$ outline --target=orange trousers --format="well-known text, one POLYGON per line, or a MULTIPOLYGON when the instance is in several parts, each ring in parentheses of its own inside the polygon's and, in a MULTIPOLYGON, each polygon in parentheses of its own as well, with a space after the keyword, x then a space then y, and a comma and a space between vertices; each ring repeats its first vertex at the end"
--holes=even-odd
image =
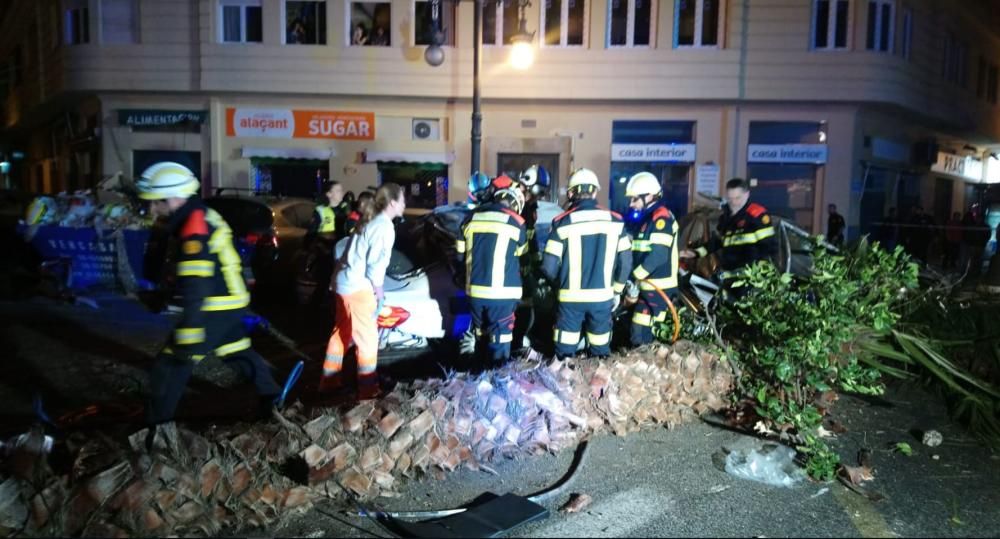
POLYGON ((377 305, 374 293, 365 289, 348 295, 335 294, 335 320, 333 332, 329 340, 323 366, 323 377, 335 375, 341 372, 345 353, 352 341, 357 346, 358 376, 372 375, 377 369, 378 333, 376 323, 376 312, 377 305))

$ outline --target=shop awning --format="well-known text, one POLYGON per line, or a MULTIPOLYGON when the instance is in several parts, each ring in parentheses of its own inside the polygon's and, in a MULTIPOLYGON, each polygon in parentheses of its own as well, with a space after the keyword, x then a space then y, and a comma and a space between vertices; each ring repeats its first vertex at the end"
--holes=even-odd
POLYGON ((364 151, 364 163, 387 162, 428 163, 433 163, 450 164, 454 162, 455 156, 453 152, 394 152, 372 151, 364 151))
POLYGON ((252 158, 256 157, 265 158, 294 159, 323 160, 329 160, 334 154, 333 150, 329 148, 282 148, 254 147, 244 146, 242 149, 242 157, 247 158, 252 158))

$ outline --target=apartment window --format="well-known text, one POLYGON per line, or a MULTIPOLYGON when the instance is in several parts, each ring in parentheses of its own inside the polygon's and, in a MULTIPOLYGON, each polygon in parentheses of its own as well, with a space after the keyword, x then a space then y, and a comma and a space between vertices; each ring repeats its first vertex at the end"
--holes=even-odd
POLYGON ((505 45, 512 44, 512 37, 517 34, 519 17, 518 10, 518 3, 514 0, 503 0, 499 2, 487 1, 484 6, 482 35, 483 45, 505 45))
POLYGON ((813 10, 814 14, 812 25, 812 45, 813 49, 827 50, 846 49, 849 35, 849 24, 850 4, 849 0, 814 0, 813 10))
POLYGON ((675 0, 675 12, 674 25, 675 47, 719 47, 719 37, 722 18, 721 7, 725 4, 720 0, 675 0))
POLYGON ((285 26, 286 30, 285 39, 285 44, 325 45, 327 41, 326 1, 299 1, 287 0, 285 4, 285 26))
POLYGON ((995 64, 990 66, 989 70, 987 92, 987 97, 989 102, 995 106, 998 102, 998 68, 995 64))
POLYGON ((978 59, 977 80, 976 92, 977 98, 985 98, 987 93, 987 77, 988 65, 984 56, 980 55, 978 59))
POLYGON ((260 0, 220 0, 220 31, 221 41, 225 43, 262 43, 262 9, 260 0))
POLYGON ((608 46, 615 47, 638 47, 651 45, 652 25, 655 15, 655 0, 609 0, 608 33, 608 46))
POLYGON ((75 0, 66 3, 65 17, 64 19, 66 43, 72 45, 90 43, 89 26, 89 11, 86 0, 75 0))
POLYGON ((544 30, 543 44, 547 46, 582 46, 584 41, 585 15, 585 0, 543 0, 544 4, 541 10, 541 26, 544 30))
MULTIPOLYGON (((433 34, 433 2, 425 0, 416 0, 415 5, 415 32, 414 41, 415 45, 430 45, 433 34)), ((448 0, 441 0, 438 4, 440 29, 444 34, 444 41, 441 45, 454 46, 455 42, 456 16, 456 3, 448 0)))
POLYGON ((391 46, 390 32, 391 28, 391 4, 387 2, 351 2, 350 7, 350 46, 381 46, 386 47, 391 46))
POLYGON ((965 88, 967 80, 967 49, 966 45, 957 39, 954 34, 949 32, 945 37, 943 53, 943 66, 942 73, 945 80, 959 85, 965 88))
POLYGON ((891 52, 892 35, 894 26, 893 21, 894 0, 868 0, 867 49, 883 52, 891 52))
POLYGON ((118 44, 138 43, 137 20, 137 0, 101 0, 101 26, 103 43, 118 44))
POLYGON ((900 46, 900 54, 905 59, 910 59, 912 47, 913 9, 911 8, 905 8, 902 13, 902 26, 900 46))

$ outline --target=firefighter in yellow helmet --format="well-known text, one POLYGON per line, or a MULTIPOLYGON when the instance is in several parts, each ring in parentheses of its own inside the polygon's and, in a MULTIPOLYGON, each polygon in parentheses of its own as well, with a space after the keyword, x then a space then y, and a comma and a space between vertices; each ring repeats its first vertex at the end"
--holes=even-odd
POLYGON ((558 309, 554 336, 556 357, 564 358, 574 355, 584 330, 591 356, 601 357, 610 355, 610 345, 612 313, 631 270, 631 242, 625 230, 621 215, 598 206, 596 197, 600 187, 597 175, 591 170, 583 168, 572 173, 568 186, 570 209, 554 218, 545 249, 542 269, 545 276, 558 284, 558 309))
POLYGON ((675 241, 678 233, 678 224, 662 199, 662 188, 657 177, 648 172, 639 172, 630 178, 626 187, 626 196, 632 209, 641 212, 640 223, 632 241, 633 264, 632 277, 638 285, 639 294, 633 311, 630 340, 633 347, 653 342, 652 325, 666 320, 668 305, 657 290, 674 299, 677 291, 678 248, 675 241))
POLYGON ((173 162, 161 162, 147 168, 137 182, 139 197, 150 202, 152 214, 169 219, 169 228, 179 241, 179 253, 177 257, 177 280, 183 308, 181 319, 172 333, 171 340, 158 354, 150 374, 151 395, 145 418, 152 426, 172 420, 196 364, 211 353, 252 380, 261 399, 260 413, 269 411, 271 403, 280 390, 263 358, 253 350, 242 321, 251 297, 242 278, 241 260, 233 244, 231 229, 216 211, 207 207, 198 195, 199 182, 187 167, 173 162))

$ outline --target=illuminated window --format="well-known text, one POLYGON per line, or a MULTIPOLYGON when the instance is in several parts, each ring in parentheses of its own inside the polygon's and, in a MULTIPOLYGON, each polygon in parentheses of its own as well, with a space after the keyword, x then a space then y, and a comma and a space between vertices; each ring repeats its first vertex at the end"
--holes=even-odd
POLYGON ((220 41, 224 43, 262 43, 262 15, 261 0, 219 0, 219 29, 220 41))
POLYGON ((869 0, 868 5, 867 38, 867 49, 882 52, 891 52, 894 27, 894 0, 869 0))
POLYGON ((387 2, 351 2, 350 7, 350 28, 348 34, 351 46, 370 46, 387 47, 391 46, 391 4, 387 2))
POLYGON ((541 26, 544 30, 544 37, 542 43, 546 46, 582 46, 584 42, 585 16, 586 12, 585 0, 543 0, 541 12, 541 26))
POLYGON ((90 42, 89 28, 89 11, 86 0, 71 0, 66 3, 66 8, 64 14, 65 42, 70 45, 81 44, 85 44, 90 42))
POLYGON ((482 40, 484 45, 507 45, 512 44, 512 38, 517 33, 519 17, 517 1, 511 0, 503 0, 500 2, 486 1, 484 5, 482 26, 482 40))
MULTIPOLYGON (((433 27, 432 2, 425 0, 416 0, 414 8, 415 32, 414 41, 415 45, 430 45, 433 33, 433 27)), ((445 37, 442 45, 454 46, 456 25, 455 23, 456 3, 448 0, 440 0, 439 5, 439 23, 445 37)))
POLYGON ((325 1, 299 1, 287 0, 285 4, 285 44, 323 45, 327 44, 327 13, 325 1))

